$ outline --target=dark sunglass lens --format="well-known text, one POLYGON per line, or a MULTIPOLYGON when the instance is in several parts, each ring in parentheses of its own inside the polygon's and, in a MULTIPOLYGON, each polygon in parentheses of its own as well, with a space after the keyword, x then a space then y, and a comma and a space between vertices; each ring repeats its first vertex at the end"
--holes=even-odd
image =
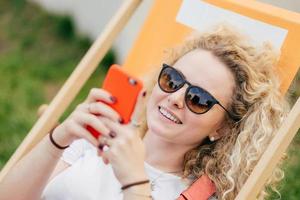
POLYGON ((162 70, 162 71, 159 78, 159 84, 163 91, 164 90, 166 92, 173 92, 180 88, 183 82, 183 80, 179 73, 175 70, 169 67, 167 67, 162 70))
POLYGON ((212 106, 213 102, 211 97, 208 93, 201 89, 196 87, 192 87, 187 91, 186 98, 186 103, 190 110, 194 112, 199 114, 207 112, 212 106))

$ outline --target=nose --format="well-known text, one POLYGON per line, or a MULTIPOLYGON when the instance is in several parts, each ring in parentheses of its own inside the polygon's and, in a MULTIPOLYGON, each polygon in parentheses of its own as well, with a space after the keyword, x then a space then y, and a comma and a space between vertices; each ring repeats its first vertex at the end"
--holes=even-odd
POLYGON ((181 109, 184 107, 184 100, 185 92, 188 86, 186 85, 184 86, 175 92, 174 93, 170 93, 168 97, 168 102, 172 108, 174 105, 176 108, 181 109))

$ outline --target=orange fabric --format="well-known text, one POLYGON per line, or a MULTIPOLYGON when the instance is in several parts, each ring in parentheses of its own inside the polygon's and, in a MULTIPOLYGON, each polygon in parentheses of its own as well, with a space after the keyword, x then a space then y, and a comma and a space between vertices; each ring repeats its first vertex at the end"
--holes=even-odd
MULTIPOLYGON (((129 53, 127 60, 124 64, 124 68, 134 75, 141 75, 150 70, 153 66, 161 63, 163 56, 163 50, 174 46, 182 42, 182 40, 193 30, 182 24, 176 22, 176 17, 181 5, 182 0, 155 0, 152 8, 132 49, 129 53)), ((288 35, 281 49, 282 53, 278 64, 278 68, 279 75, 282 81, 281 89, 283 93, 285 93, 294 77, 300 65, 300 14, 295 12, 290 11, 275 7, 261 2, 250 0, 236 1, 238 0, 203 0, 206 2, 218 7, 223 8, 266 23, 288 29, 288 35)))
POLYGON ((136 40, 132 49, 129 53, 127 59, 123 65, 125 69, 133 73, 133 75, 141 75, 145 73, 151 69, 155 65, 159 64, 163 56, 163 51, 168 48, 173 46, 181 42, 183 38, 189 34, 193 30, 188 27, 176 22, 175 19, 180 7, 182 0, 155 0, 152 8, 141 30, 139 35, 136 40))
POLYGON ((209 178, 207 175, 203 175, 187 189, 183 192, 182 192, 180 196, 177 200, 206 200, 210 198, 216 191, 215 185, 214 184, 209 178))

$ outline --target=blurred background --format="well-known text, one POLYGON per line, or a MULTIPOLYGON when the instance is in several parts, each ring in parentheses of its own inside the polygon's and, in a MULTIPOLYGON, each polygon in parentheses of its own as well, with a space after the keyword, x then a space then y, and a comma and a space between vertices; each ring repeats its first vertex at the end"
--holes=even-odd
MULTIPOLYGON (((37 110, 41 104, 49 103, 84 55, 92 43, 101 32, 109 20, 125 0, 108 1, 104 0, 25 0, 0 0, 0 169, 1 169, 29 131, 37 119, 37 110)), ((89 80, 74 101, 61 118, 62 121, 74 108, 79 102, 83 101, 91 87, 99 87, 108 68, 113 63, 123 63, 153 2, 152 0, 144 0, 125 28, 118 37, 112 47, 89 80)), ((300 199, 300 150, 300 138, 298 133, 288 151, 288 158, 284 163, 286 177, 280 186, 282 199, 295 200, 300 199)), ((300 0, 260 0, 296 12, 300 12, 300 0)), ((292 105, 300 92, 300 77, 298 73, 288 93, 292 105)), ((273 194, 269 199, 277 199, 279 195, 273 194)))

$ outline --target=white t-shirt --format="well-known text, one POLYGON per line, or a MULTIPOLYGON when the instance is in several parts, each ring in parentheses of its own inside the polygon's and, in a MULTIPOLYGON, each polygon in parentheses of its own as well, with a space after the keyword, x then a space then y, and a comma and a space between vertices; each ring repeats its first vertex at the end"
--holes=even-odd
MULTIPOLYGON (((121 186, 114 174, 110 164, 105 165, 102 160, 97 154, 96 148, 85 140, 83 138, 72 143, 69 148, 64 151, 61 159, 72 165, 59 174, 50 181, 44 190, 42 196, 42 200, 123 200, 123 195, 121 191, 121 186)), ((174 200, 178 198, 181 192, 187 188, 189 184, 189 182, 175 175, 163 172, 145 163, 145 169, 151 182, 154 186, 151 194, 154 200, 174 200)))

